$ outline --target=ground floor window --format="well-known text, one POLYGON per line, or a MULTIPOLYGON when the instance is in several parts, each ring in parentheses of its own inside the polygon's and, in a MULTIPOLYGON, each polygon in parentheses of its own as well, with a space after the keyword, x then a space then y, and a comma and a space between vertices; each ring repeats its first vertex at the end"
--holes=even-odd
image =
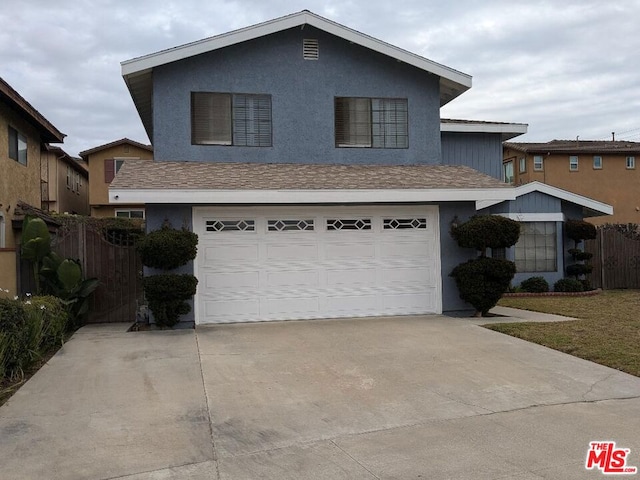
POLYGON ((552 272, 557 270, 557 231, 555 222, 523 222, 521 225, 521 231, 519 239, 515 246, 515 260, 517 272, 552 272))
POLYGON ((119 218, 124 218, 145 219, 145 211, 141 209, 120 209, 115 211, 115 216, 119 218))

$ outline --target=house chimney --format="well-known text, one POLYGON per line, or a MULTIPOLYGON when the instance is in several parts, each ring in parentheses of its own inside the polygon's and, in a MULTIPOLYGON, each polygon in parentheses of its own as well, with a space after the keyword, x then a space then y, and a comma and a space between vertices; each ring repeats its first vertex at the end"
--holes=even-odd
POLYGON ((615 141, 615 132, 612 132, 612 141, 616 142, 615 141))

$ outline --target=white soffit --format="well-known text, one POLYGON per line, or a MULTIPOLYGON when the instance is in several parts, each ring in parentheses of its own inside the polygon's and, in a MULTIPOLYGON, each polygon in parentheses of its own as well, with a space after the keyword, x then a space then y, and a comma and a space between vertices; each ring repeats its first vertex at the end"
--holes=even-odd
POLYGON ((179 204, 303 204, 326 203, 386 203, 419 202, 478 201, 491 201, 498 203, 516 198, 513 188, 479 189, 417 189, 371 190, 363 189, 341 190, 207 190, 185 189, 109 189, 109 202, 114 205, 133 203, 160 204, 166 203, 179 204))
POLYGON ((441 121, 440 132, 465 133, 490 133, 501 134, 502 140, 505 141, 526 133, 528 130, 528 124, 512 123, 502 123, 480 122, 469 121, 463 122, 453 122, 441 121))

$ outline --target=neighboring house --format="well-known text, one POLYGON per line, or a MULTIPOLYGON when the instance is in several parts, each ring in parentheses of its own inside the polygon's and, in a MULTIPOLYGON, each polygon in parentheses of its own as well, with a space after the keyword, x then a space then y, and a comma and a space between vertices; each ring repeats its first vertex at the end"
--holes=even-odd
POLYGON ((54 126, 26 100, 0 77, 0 289, 9 290, 8 295, 15 295, 17 291, 17 281, 16 250, 19 245, 19 233, 13 228, 15 209, 19 201, 37 207, 41 207, 41 150, 46 143, 62 143, 65 135, 54 126))
POLYGON ((636 161, 640 162, 640 143, 625 141, 554 140, 546 143, 516 143, 508 142, 504 144, 503 164, 505 181, 518 186, 533 181, 541 182, 608 203, 614 207, 614 216, 597 216, 588 220, 597 225, 607 223, 640 223, 640 197, 638 193, 640 186, 640 165, 636 169, 636 161))
POLYGON ((84 215, 89 215, 89 176, 87 166, 83 160, 70 156, 62 148, 44 144, 41 153, 41 182, 42 188, 41 209, 45 211, 84 215))
POLYGON ((131 202, 114 206, 109 204, 108 188, 125 160, 137 159, 149 161, 153 159, 153 147, 125 138, 80 152, 80 156, 88 165, 91 182, 89 192, 90 216, 102 217, 145 218, 145 207, 144 202, 131 202))
MULTIPOLYGON (((515 189, 501 181, 502 142, 526 132, 527 125, 440 119, 440 108, 470 88, 472 77, 305 11, 122 63, 123 76, 154 148, 154 162, 127 161, 110 187, 109 199, 116 207, 138 201, 147 205, 147 229, 157 229, 168 219, 175 228, 188 227, 199 235, 198 257, 180 271, 195 273, 199 280, 193 311, 187 318, 202 323, 437 313, 471 308, 461 300, 450 273, 454 266, 475 256, 476 252, 458 247, 448 230, 476 213, 476 201, 507 215, 522 209, 515 189)), ((553 202, 554 214, 583 215, 569 200, 553 202)), ((543 193, 552 199, 555 192, 543 193)))

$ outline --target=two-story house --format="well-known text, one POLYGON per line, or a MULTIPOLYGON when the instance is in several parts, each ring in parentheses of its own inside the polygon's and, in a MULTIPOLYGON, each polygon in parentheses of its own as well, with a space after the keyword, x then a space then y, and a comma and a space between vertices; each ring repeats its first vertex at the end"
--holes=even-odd
MULTIPOLYGON (((478 209, 508 216, 530 205, 501 180, 501 143, 525 132, 527 125, 440 119, 440 108, 470 88, 472 77, 305 11, 122 63, 123 76, 154 148, 154 162, 126 161, 109 189, 109 200, 116 206, 133 202, 146 203, 147 229, 158 229, 167 218, 177 228, 186 227, 199 234, 198 257, 182 270, 197 275, 199 282, 190 319, 200 323, 434 313, 466 309, 449 274, 454 267, 477 253, 457 246, 448 233, 451 227, 475 214, 478 209)), ((561 219, 564 203, 549 201, 560 226, 556 239, 562 241, 561 219)), ((552 274, 562 276, 562 260, 554 264, 552 274)), ((561 246, 539 256, 562 256, 561 246)))
POLYGON ((60 147, 44 144, 41 153, 41 209, 45 211, 84 215, 89 215, 89 174, 85 162, 68 154, 60 147))
POLYGON ((109 204, 108 188, 111 183, 125 161, 134 159, 149 161, 153 159, 153 147, 125 138, 115 141, 80 152, 80 156, 88 166, 91 180, 89 192, 90 215, 98 217, 115 217, 145 219, 145 204, 138 202, 131 202, 127 204, 120 204, 116 207, 109 204))
POLYGON ((503 160, 505 181, 518 185, 536 181, 548 184, 602 201, 613 206, 615 213, 611 216, 592 217, 588 220, 597 225, 607 223, 640 223, 640 166, 636 169, 636 158, 640 163, 640 143, 627 141, 594 141, 575 139, 577 140, 555 140, 543 143, 527 143, 505 142, 504 147, 504 155, 503 160))
POLYGON ((37 207, 41 207, 41 150, 46 143, 62 143, 65 136, 25 99, 0 77, 0 290, 10 296, 17 294, 17 268, 16 264, 19 235, 13 227, 15 208, 19 201, 37 207))

